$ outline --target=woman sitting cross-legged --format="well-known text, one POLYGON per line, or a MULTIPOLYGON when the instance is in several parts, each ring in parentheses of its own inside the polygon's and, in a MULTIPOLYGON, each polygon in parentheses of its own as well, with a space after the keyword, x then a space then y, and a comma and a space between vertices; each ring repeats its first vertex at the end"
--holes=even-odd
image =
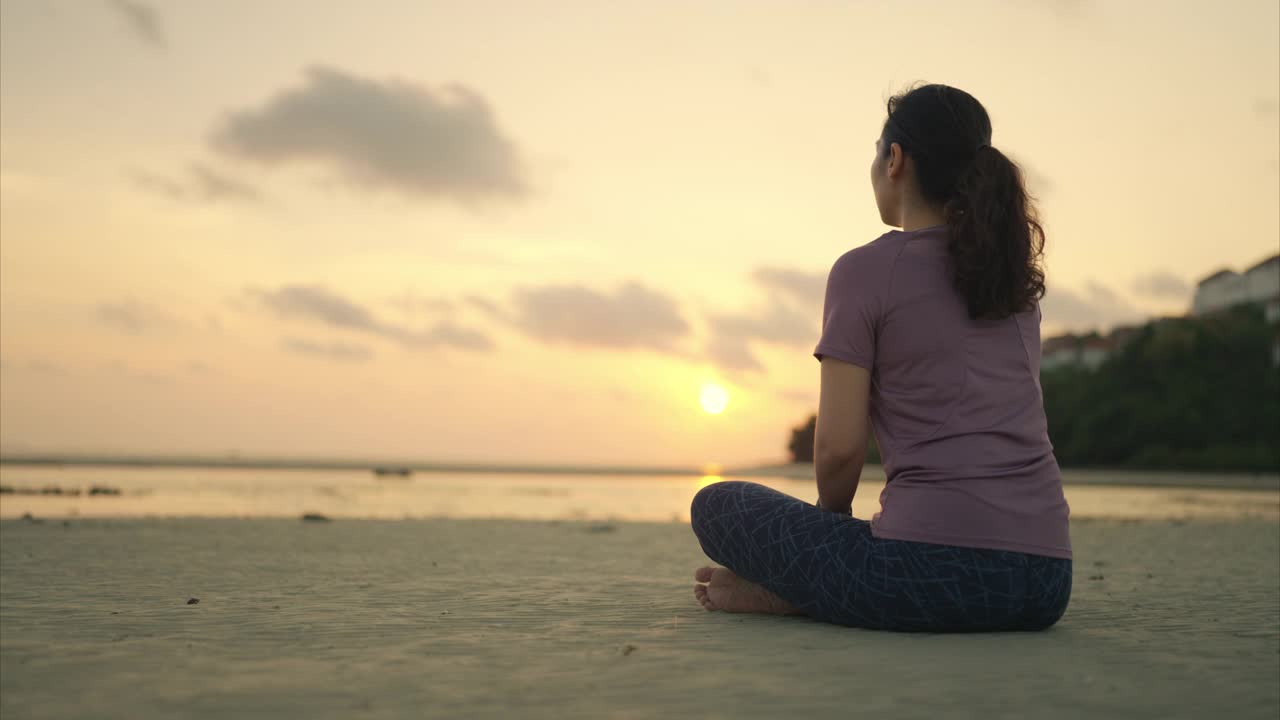
POLYGON ((1047 629, 1060 619, 1069 603, 1072 579, 1068 510, 1047 430, 1039 378, 1043 235, 1016 165, 991 144, 991 123, 983 106, 969 94, 944 85, 926 85, 892 98, 871 167, 871 183, 882 220, 896 229, 838 258, 827 280, 821 337, 814 351, 822 371, 815 448, 817 506, 756 483, 721 481, 699 490, 691 505, 692 527, 706 555, 724 567, 697 569, 694 595, 707 610, 802 615, 847 626, 903 631, 958 632, 1047 629), (879 511, 867 522, 851 514, 871 431, 876 438, 887 477, 879 511))

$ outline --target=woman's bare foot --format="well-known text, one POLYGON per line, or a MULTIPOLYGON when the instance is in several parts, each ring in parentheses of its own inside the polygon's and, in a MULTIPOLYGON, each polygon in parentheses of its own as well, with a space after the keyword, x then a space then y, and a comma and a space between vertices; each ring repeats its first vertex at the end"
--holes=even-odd
POLYGON ((695 597, 707 611, 718 610, 734 613, 752 613, 785 615, 800 614, 791 604, 765 588, 739 577, 730 570, 722 567, 703 567, 695 570, 695 579, 700 583, 694 586, 695 597))

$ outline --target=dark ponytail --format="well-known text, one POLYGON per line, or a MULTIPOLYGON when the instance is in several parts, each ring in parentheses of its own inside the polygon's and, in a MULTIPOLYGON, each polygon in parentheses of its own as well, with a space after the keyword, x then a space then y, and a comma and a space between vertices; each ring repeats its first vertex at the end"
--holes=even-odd
POLYGON ((986 111, 977 100, 963 91, 943 85, 924 85, 890 99, 881 148, 884 153, 896 141, 913 160, 923 199, 942 208, 949 233, 948 247, 954 286, 964 299, 971 319, 997 319, 1031 309, 1045 293, 1044 274, 1040 265, 1045 236, 1017 165, 990 144, 991 126, 986 111))

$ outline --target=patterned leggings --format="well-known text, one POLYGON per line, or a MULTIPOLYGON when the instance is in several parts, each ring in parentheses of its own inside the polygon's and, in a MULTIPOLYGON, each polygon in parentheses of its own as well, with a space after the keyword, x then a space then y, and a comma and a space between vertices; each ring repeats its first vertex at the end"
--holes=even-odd
POLYGON ((765 486, 743 481, 720 481, 700 489, 691 503, 692 527, 706 556, 742 577, 768 589, 809 617, 834 624, 873 629, 925 632, 969 632, 1047 629, 1060 619, 1068 605, 1072 582, 1072 560, 1023 553, 874 538, 868 522, 825 510, 765 486))

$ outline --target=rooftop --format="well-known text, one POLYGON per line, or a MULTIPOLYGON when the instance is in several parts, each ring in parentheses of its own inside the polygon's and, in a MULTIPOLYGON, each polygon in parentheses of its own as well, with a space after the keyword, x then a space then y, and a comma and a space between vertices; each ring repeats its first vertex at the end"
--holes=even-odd
POLYGON ((1245 271, 1246 273, 1263 268, 1269 265, 1280 265, 1280 254, 1277 254, 1263 260, 1250 267, 1245 271))
POLYGON ((1079 342, 1078 338, 1073 335, 1063 335, 1045 339, 1042 343, 1042 354, 1050 354, 1068 350, 1075 351, 1079 342))
POLYGON ((1200 286, 1225 276, 1233 276, 1237 274, 1234 271, 1224 268, 1200 280, 1197 285, 1200 286))

